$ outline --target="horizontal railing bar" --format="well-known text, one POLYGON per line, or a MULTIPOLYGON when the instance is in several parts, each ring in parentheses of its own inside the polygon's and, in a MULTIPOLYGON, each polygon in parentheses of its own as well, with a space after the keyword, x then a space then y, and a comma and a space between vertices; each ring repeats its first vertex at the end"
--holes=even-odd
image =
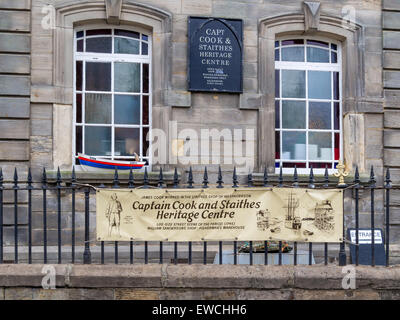
MULTIPOLYGON (((45 188, 41 187, 22 187, 18 186, 18 190, 21 191, 26 191, 30 190, 35 191, 40 191, 44 189, 49 190, 47 191, 68 190, 79 190, 85 188, 85 187, 46 187, 45 188)), ((326 190, 333 190, 338 189, 335 187, 331 187, 327 188, 322 186, 319 188, 318 184, 316 184, 316 188, 313 189, 326 190)), ((5 187, 4 186, 3 191, 11 191, 16 189, 12 187, 5 187)), ((371 189, 367 186, 363 186, 365 187, 360 186, 360 190, 369 190, 371 189)), ((373 189, 376 190, 386 190, 386 188, 384 187, 377 187, 373 189)), ((267 189, 272 187, 270 187, 254 186, 255 189, 267 188, 267 189)), ((291 185, 284 185, 281 187, 288 188, 296 188, 291 185)), ((400 186, 398 187, 391 187, 391 190, 400 190, 400 186)), ((243 184, 242 186, 238 186, 237 190, 238 189, 246 188, 243 184)), ((91 188, 99 188, 97 187, 91 186, 93 187, 91 188)), ((302 183, 299 183, 300 186, 302 186, 302 183)), ((347 187, 352 189, 352 186, 347 187)), ((188 189, 186 189, 182 188, 183 191, 188 189)), ((308 184, 304 184, 305 187, 308 184)), ((201 190, 200 186, 198 189, 201 190)), ((278 187, 276 186, 271 186, 274 187, 278 187)), ((130 188, 133 189, 137 189, 135 188, 130 188)), ((165 189, 169 189, 171 188, 167 188, 165 189)), ((128 188, 128 186, 125 187, 128 188)), ((122 185, 121 188, 123 187, 122 185)))

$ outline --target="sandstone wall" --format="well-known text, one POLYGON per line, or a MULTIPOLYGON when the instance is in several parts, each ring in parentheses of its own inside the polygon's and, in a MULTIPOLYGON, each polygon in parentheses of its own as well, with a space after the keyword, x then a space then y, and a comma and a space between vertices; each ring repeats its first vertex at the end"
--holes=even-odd
POLYGON ((43 289, 41 283, 46 271, 42 273, 43 265, 0 265, 0 299, 11 300, 18 299, 33 300, 64 299, 141 300, 189 300, 193 299, 206 300, 241 300, 264 299, 299 300, 319 299, 324 300, 334 299, 339 300, 383 300, 400 298, 400 268, 358 267, 354 269, 356 277, 355 289, 343 289, 342 285, 343 277, 347 274, 341 267, 333 266, 328 267, 258 266, 233 266, 226 273, 226 266, 180 266, 154 264, 154 265, 115 266, 109 265, 55 265, 56 277, 56 289, 43 289))

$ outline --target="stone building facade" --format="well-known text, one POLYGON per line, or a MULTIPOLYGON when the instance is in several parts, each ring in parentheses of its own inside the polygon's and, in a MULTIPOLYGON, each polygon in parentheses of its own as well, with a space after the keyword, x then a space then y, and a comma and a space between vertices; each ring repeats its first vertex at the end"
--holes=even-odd
MULTIPOLYGON (((275 94, 279 75, 274 70, 280 66, 285 70, 285 63, 276 64, 276 50, 281 54, 280 62, 284 62, 284 46, 294 44, 293 39, 312 46, 330 44, 328 61, 336 65, 340 79, 337 86, 341 97, 331 98, 334 106, 337 99, 339 120, 338 127, 333 128, 336 111, 332 111, 330 152, 334 158, 330 159, 333 173, 339 159, 344 161, 351 178, 357 165, 363 181, 368 181, 369 171, 373 165, 378 185, 383 183, 385 168, 391 168, 393 185, 400 184, 399 162, 400 158, 398 100, 400 96, 400 3, 396 0, 322 0, 317 2, 264 0, 144 0, 140 1, 70 0, 0 0, 0 163, 6 180, 11 181, 16 166, 20 177, 25 177, 29 166, 35 178, 40 178, 43 167, 47 167, 50 177, 59 166, 66 177, 70 176, 73 165, 77 165, 78 178, 88 181, 104 182, 113 175, 80 172, 74 157, 77 150, 77 117, 76 59, 78 51, 79 31, 86 30, 121 29, 147 36, 149 48, 150 74, 150 91, 142 94, 150 100, 150 130, 160 129, 168 135, 164 142, 167 152, 164 163, 149 162, 149 171, 157 171, 161 165, 167 173, 176 166, 185 180, 189 164, 193 168, 197 181, 201 181, 204 162, 181 163, 173 147, 194 142, 192 138, 175 136, 172 132, 192 129, 200 135, 201 129, 234 129, 251 130, 256 134, 242 137, 238 142, 244 151, 249 143, 255 151, 245 156, 251 165, 245 169, 261 173, 265 166, 272 178, 277 168, 289 154, 284 145, 279 149, 276 126, 291 120, 277 119, 276 112, 285 108, 274 105, 284 97, 275 94), (188 90, 188 18, 192 16, 196 16, 243 20, 243 93, 193 92, 188 90)), ((222 167, 225 181, 230 181, 234 163, 224 163, 224 153, 213 164, 209 156, 213 153, 209 149, 199 151, 209 159, 210 180, 216 180, 218 165, 222 167)), ((393 240, 397 239, 399 193, 394 189, 391 201, 392 206, 393 240)), ((378 191, 376 196, 378 223, 383 222, 383 192, 378 191)), ((366 191, 361 209, 363 222, 368 223, 368 196, 366 191)), ((352 197, 346 198, 348 223, 351 223, 352 197)), ((285 167, 285 174, 293 174, 293 164, 285 167)), ((318 169, 315 174, 322 175, 324 170, 318 169)))

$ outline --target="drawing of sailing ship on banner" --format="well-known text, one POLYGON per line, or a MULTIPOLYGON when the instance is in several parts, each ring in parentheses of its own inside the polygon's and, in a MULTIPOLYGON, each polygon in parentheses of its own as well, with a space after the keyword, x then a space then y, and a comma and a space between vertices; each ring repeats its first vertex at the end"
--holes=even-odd
POLYGON ((285 210, 286 208, 285 227, 287 228, 295 230, 300 230, 302 225, 302 223, 300 217, 296 214, 296 210, 299 206, 299 199, 295 196, 293 192, 290 192, 289 196, 287 200, 287 206, 284 206, 285 210))

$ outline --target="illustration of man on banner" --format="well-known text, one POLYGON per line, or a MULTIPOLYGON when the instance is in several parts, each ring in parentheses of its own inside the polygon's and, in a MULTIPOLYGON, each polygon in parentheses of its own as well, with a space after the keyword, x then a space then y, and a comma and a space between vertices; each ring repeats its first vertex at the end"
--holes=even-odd
POLYGON ((122 206, 120 202, 117 197, 117 193, 113 193, 115 194, 111 195, 111 199, 108 204, 106 212, 106 217, 109 223, 108 232, 108 236, 111 236, 113 229, 114 228, 117 233, 118 236, 120 236, 120 222, 121 218, 122 206))

